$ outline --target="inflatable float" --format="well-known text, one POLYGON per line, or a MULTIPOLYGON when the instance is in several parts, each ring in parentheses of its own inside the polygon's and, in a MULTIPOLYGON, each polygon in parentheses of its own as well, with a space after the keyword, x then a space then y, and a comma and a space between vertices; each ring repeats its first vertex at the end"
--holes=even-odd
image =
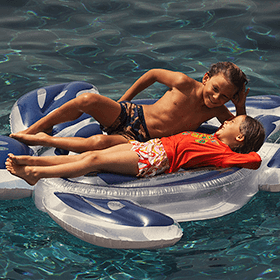
MULTIPOLYGON (((149 178, 142 178, 113 174, 90 174, 76 178, 68 179, 62 178, 42 179, 33 187, 29 186, 26 182, 10 174, 5 169, 4 163, 8 153, 33 155, 38 156, 67 154, 69 151, 43 147, 29 147, 11 138, 2 136, 0 140, 1 162, 1 175, 0 186, 1 199, 10 199, 21 198, 33 195, 37 208, 48 213, 57 223, 72 234, 83 240, 96 245, 112 248, 158 248, 174 245, 182 236, 182 231, 178 222, 208 219, 219 217, 238 210, 250 200, 259 190, 272 191, 280 191, 280 145, 279 141, 280 115, 280 96, 257 96, 248 98, 246 104, 248 114, 259 119, 263 124, 266 130, 266 141, 259 152, 263 160, 261 167, 257 170, 241 169, 237 168, 217 169, 205 168, 197 170, 181 170, 177 173, 161 175, 149 178)), ((90 84, 83 82, 54 85, 35 90, 23 96, 15 103, 10 116, 12 132, 17 132, 25 129, 42 117, 48 114, 69 100, 84 92, 92 92, 98 94, 97 88, 90 84)), ((54 126, 53 135, 62 137, 73 136, 86 137, 96 134, 102 133, 97 122, 92 119, 89 115, 83 114, 80 118, 74 121, 54 126)), ((216 120, 211 120, 201 126, 198 131, 210 133, 214 132, 220 124, 216 120)), ((149 104, 157 100, 135 100, 141 104, 149 104)), ((234 114, 234 106, 230 102, 228 107, 234 114)))

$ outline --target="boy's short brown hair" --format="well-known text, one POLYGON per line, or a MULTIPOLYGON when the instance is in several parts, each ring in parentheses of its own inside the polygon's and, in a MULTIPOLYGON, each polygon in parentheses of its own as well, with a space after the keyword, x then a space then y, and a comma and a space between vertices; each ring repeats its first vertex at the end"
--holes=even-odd
POLYGON ((244 86, 248 83, 248 80, 246 76, 242 70, 232 62, 217 62, 219 63, 212 64, 210 69, 207 73, 210 78, 221 73, 225 76, 225 78, 237 88, 237 91, 233 97, 233 99, 238 98, 239 96, 239 92, 241 92, 242 91, 244 86))

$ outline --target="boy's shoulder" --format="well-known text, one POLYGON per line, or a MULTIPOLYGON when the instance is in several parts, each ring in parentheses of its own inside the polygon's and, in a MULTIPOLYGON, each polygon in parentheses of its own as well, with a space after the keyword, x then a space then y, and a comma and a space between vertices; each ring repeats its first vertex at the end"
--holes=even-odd
POLYGON ((198 81, 181 72, 176 72, 176 82, 177 86, 186 86, 186 85, 190 87, 190 86, 195 87, 197 87, 201 86, 201 82, 198 81))

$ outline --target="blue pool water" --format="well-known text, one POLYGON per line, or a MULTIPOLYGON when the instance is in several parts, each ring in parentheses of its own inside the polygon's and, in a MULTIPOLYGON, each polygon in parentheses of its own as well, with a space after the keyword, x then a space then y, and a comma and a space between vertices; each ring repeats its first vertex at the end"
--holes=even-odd
MULTIPOLYGON (((9 134, 9 113, 14 102, 25 93, 42 86, 77 80, 83 80, 95 84, 102 94, 117 100, 139 76, 150 68, 163 68, 183 72, 199 81, 212 63, 229 60, 241 67, 249 78, 250 95, 280 94, 279 85, 280 2, 259 0, 161 0, 115 0, 0 0, 0 131, 3 136, 9 134)), ((115 279, 119 280, 138 279, 160 280, 167 279, 280 279, 280 194, 259 192, 250 202, 237 212, 213 220, 181 223, 185 235, 174 247, 156 250, 117 250, 101 248, 84 242, 70 235, 57 225, 48 215, 37 210, 31 198, 9 201, 1 201, 0 212, 0 279, 115 279)), ((160 97, 165 87, 156 84, 138 96, 148 98, 160 97)))

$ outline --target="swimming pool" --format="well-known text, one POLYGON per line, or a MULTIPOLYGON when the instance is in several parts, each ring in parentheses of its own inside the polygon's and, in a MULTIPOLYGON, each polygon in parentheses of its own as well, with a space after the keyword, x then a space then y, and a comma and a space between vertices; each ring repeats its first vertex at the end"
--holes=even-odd
MULTIPOLYGON (((280 94, 279 85, 279 17, 280 5, 278 1, 211 1, 148 1, 32 0, 13 1, 1 1, 0 65, 1 69, 0 116, 0 128, 2 136, 9 133, 8 115, 13 104, 23 94, 41 86, 78 80, 82 80, 95 84, 101 93, 114 99, 119 98, 130 85, 146 70, 158 67, 182 72, 199 80, 213 62, 229 60, 241 67, 250 79, 250 95, 280 94)), ((66 232, 44 213, 38 211, 30 199, 1 202, 0 222, 1 236, 0 279, 86 279, 259 279, 280 279, 280 241, 279 194, 260 192, 240 210, 224 217, 206 221, 181 223, 185 235, 174 247, 157 250, 116 250, 97 247, 78 240, 66 232)), ((164 92, 162 85, 155 85, 139 96, 146 98, 157 98, 164 92)))

